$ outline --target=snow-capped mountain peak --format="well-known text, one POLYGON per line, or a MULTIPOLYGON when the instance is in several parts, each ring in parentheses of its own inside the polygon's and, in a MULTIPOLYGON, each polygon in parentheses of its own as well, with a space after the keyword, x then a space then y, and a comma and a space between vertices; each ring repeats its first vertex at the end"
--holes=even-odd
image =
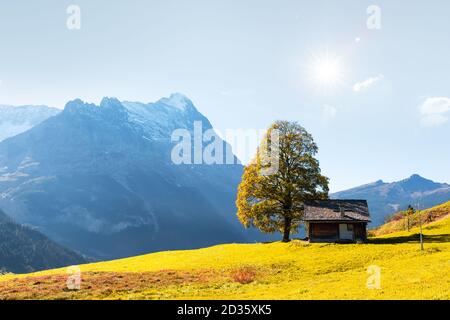
POLYGON ((160 99, 157 103, 161 103, 167 106, 169 106, 177 109, 183 111, 190 107, 193 107, 193 104, 191 100, 184 95, 180 93, 173 93, 168 97, 160 99))

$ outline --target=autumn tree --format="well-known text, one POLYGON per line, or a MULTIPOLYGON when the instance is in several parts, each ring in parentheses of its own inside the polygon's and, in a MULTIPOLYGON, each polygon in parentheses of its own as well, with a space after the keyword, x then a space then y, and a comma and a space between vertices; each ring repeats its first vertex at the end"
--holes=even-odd
POLYGON ((238 218, 246 228, 253 226, 265 233, 273 233, 279 230, 283 235, 283 242, 290 242, 290 233, 296 233, 301 222, 303 211, 303 202, 307 200, 328 198, 328 178, 322 175, 318 161, 315 157, 319 150, 311 135, 301 126, 297 122, 277 121, 268 129, 261 145, 252 161, 245 167, 242 180, 239 186, 237 198, 238 218))

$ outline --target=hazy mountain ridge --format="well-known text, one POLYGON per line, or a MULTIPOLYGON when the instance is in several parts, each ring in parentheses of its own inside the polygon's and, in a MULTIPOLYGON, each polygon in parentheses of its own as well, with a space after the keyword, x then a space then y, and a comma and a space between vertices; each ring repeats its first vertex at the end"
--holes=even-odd
POLYGON ((26 131, 47 119, 59 113, 61 110, 44 106, 10 106, 0 105, 0 141, 19 134, 26 131))
POLYGON ((435 206, 450 200, 450 185, 446 183, 438 183, 415 174, 408 178, 397 182, 387 183, 380 180, 376 182, 332 194, 331 198, 342 199, 348 198, 353 199, 367 199, 371 213, 373 226, 377 226, 383 223, 387 216, 400 210, 404 210, 410 204, 415 206, 420 205, 423 209, 435 206))
POLYGON ((79 264, 85 263, 88 261, 80 255, 72 251, 62 247, 50 240, 42 234, 28 227, 20 225, 16 223, 0 210, 0 270, 17 273, 22 273, 79 264))
POLYGON ((202 121, 203 131, 212 128, 208 120, 197 110, 189 99, 179 94, 149 104, 125 102, 112 98, 104 98, 99 106, 76 100, 69 102, 62 113, 50 118, 26 132, 0 143, 0 206, 19 221, 33 225, 59 243, 98 258, 113 258, 166 249, 191 248, 226 242, 254 241, 237 221, 234 203, 236 189, 242 173, 242 165, 174 165, 170 160, 172 146, 171 134, 174 129, 183 128, 193 132, 193 121, 202 121))

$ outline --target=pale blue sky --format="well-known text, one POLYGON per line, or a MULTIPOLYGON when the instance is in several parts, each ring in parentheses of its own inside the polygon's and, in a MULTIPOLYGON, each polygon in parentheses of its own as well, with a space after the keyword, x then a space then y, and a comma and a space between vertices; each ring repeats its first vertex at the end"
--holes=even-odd
POLYGON ((173 92, 182 92, 191 98, 199 109, 219 129, 247 128, 261 129, 278 119, 296 120, 313 134, 320 148, 319 156, 324 174, 331 178, 331 189, 335 191, 380 179, 392 181, 417 173, 434 180, 450 182, 450 150, 449 146, 450 124, 445 120, 449 116, 450 78, 450 4, 447 0, 421 1, 347 1, 177 0, 126 1, 86 0, 9 1, 1 0, 0 5, 0 104, 44 104, 60 108, 70 99, 78 98, 96 103, 104 96, 114 96, 123 100, 154 101, 173 92), (312 80, 310 68, 316 58, 327 53, 338 56, 344 72, 340 83, 323 91, 312 80), (66 9, 71 3, 81 7, 81 30, 67 30, 66 25, 66 9), (381 8, 381 30, 370 30, 366 28, 367 6, 375 4, 381 8), (353 86, 364 81, 368 84, 365 89, 355 93, 353 86))

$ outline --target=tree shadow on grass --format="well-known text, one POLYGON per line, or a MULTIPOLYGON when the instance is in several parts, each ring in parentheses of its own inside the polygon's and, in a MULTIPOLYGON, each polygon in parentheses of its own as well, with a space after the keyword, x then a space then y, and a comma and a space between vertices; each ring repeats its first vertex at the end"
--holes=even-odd
MULTIPOLYGON (((420 240, 420 236, 417 232, 417 234, 413 234, 408 236, 404 236, 384 238, 373 238, 368 240, 369 243, 376 244, 389 244, 412 243, 418 243, 420 240)), ((450 234, 439 234, 437 235, 423 235, 423 239, 425 243, 441 243, 450 242, 450 234)))

